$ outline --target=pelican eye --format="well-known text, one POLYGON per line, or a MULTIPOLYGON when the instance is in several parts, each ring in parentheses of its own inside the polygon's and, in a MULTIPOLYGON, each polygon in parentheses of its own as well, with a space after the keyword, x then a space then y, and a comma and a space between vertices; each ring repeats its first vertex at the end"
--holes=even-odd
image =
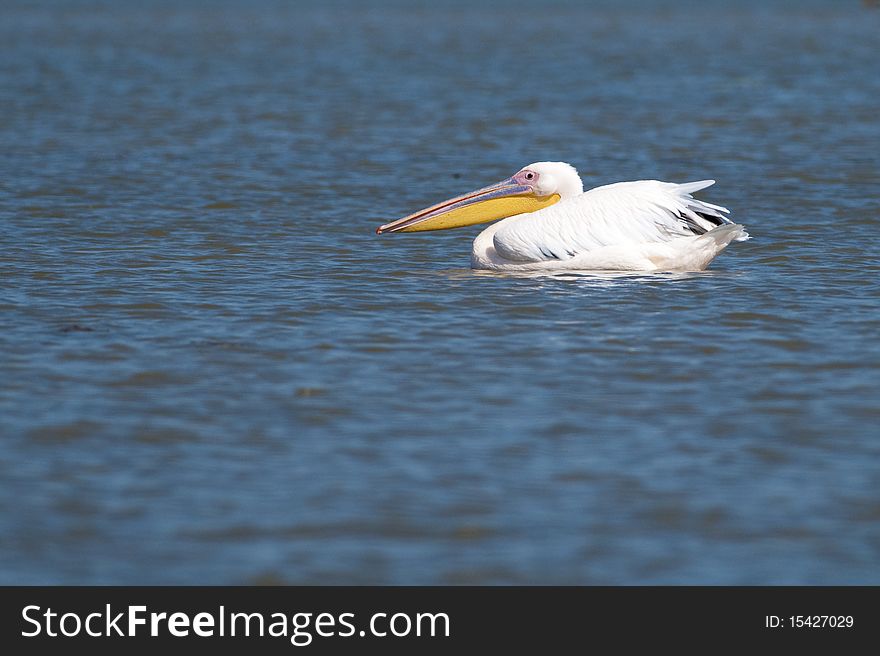
POLYGON ((535 177, 534 173, 530 172, 528 172, 525 176, 525 177, 527 180, 531 180, 535 177))

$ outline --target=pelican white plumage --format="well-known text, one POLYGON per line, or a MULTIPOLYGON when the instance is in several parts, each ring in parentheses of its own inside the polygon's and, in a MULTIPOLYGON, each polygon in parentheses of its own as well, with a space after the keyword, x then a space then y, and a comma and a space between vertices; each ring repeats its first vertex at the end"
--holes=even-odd
POLYGON ((537 162, 524 168, 507 180, 443 202, 379 227, 376 233, 439 230, 495 221, 474 240, 471 258, 472 268, 505 271, 587 270, 636 271, 702 271, 731 242, 749 239, 744 227, 731 221, 726 208, 693 198, 692 194, 713 184, 713 179, 679 184, 650 180, 609 184, 584 192, 581 179, 574 167, 564 162, 537 162))

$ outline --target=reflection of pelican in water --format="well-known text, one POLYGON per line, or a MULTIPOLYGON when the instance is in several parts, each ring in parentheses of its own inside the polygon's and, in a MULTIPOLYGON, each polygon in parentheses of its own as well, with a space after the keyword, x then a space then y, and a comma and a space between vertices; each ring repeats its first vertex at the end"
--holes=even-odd
POLYGON ((611 184, 584 192, 580 177, 571 165, 559 162, 539 162, 525 167, 509 179, 443 202, 379 227, 376 233, 426 231, 454 228, 504 219, 488 227, 474 240, 471 258, 472 268, 505 271, 602 270, 637 271, 692 271, 704 269, 730 242, 749 239, 743 227, 726 218, 727 209, 693 198, 690 194, 714 184, 712 180, 678 184, 650 180, 611 184))

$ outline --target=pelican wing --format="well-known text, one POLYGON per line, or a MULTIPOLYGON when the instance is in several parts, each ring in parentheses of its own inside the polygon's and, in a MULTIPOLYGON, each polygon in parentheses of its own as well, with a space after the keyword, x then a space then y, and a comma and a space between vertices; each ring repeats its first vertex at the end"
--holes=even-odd
POLYGON ((539 211, 507 219, 493 235, 494 250, 504 259, 516 262, 537 262, 569 259, 610 246, 640 246, 668 242, 678 238, 702 235, 718 226, 733 223, 725 215, 728 209, 693 198, 691 194, 714 184, 713 179, 680 184, 647 180, 619 183, 598 187, 539 211))

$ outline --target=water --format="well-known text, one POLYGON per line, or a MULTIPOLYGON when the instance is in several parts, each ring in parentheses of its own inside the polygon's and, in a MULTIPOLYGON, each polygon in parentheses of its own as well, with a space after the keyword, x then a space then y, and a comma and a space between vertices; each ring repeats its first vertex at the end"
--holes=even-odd
POLYGON ((857 3, 553 3, 314 4, 179 2, 4 2, 0 12, 0 353, 0 583, 721 583, 880 583, 880 349, 878 343, 880 172, 880 12, 857 3), (703 197, 730 208, 755 238, 732 246, 704 274, 516 277, 470 271, 469 242, 479 229, 376 237, 375 226, 433 202, 494 181, 542 158, 575 163, 590 186, 626 179, 719 180, 703 197))

